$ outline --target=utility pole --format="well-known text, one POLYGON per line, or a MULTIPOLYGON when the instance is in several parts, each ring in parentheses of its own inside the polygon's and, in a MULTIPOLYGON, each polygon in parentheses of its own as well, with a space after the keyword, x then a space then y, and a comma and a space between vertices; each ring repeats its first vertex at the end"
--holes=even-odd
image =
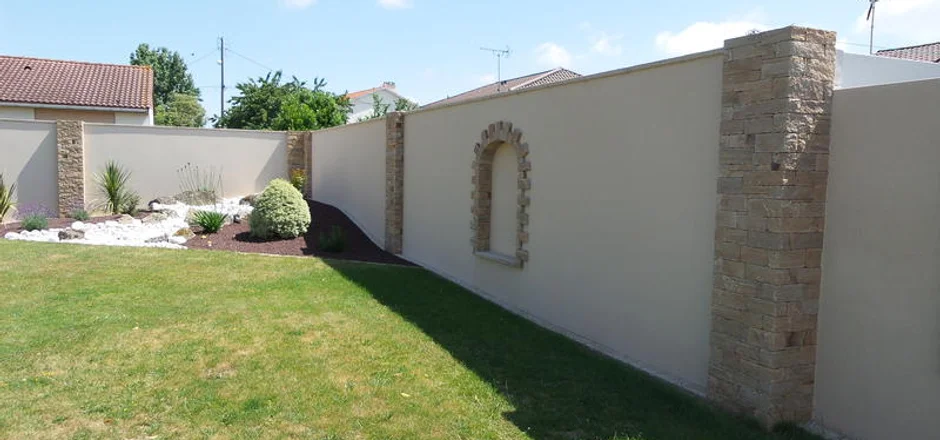
POLYGON ((219 37, 219 41, 220 59, 219 63, 220 65, 220 110, 219 117, 224 116, 225 100, 225 84, 224 79, 225 75, 224 64, 225 60, 224 59, 225 50, 224 41, 224 37, 219 37))
POLYGON ((878 0, 870 0, 870 6, 865 20, 870 21, 870 55, 874 53, 873 44, 874 38, 875 18, 875 14, 876 4, 878 0))
POLYGON ((510 49, 507 45, 506 49, 495 49, 482 47, 480 50, 492 52, 497 59, 497 91, 501 91, 501 62, 502 58, 508 58, 511 53, 510 49))

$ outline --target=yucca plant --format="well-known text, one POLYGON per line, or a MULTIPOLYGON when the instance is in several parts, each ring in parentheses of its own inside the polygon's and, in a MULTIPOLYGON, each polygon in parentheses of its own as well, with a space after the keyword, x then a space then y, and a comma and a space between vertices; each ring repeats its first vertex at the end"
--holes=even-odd
POLYGON ((139 196, 134 191, 129 188, 129 182, 131 173, 113 161, 108 161, 103 172, 95 176, 97 185, 100 192, 104 199, 104 208, 113 215, 124 213, 136 208, 136 204, 139 200, 139 196))
POLYGON ((341 253, 345 248, 345 236, 343 230, 340 226, 334 225, 331 228, 329 233, 320 232, 319 237, 318 244, 321 251, 333 253, 341 253))
POLYGON ((5 184, 2 172, 0 175, 0 222, 5 217, 14 205, 12 194, 15 191, 16 185, 12 183, 8 188, 5 184))
POLYGON ((213 211, 198 211, 193 216, 193 222, 201 227, 204 233, 216 233, 223 227, 228 216, 222 213, 213 211))

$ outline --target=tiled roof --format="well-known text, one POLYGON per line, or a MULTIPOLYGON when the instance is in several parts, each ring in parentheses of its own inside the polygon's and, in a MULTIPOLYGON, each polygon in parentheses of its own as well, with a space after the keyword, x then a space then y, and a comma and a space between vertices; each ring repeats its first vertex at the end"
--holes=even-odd
POLYGON ((424 107, 443 105, 470 99, 482 97, 504 92, 529 88, 568 80, 580 77, 581 75, 575 72, 562 68, 557 68, 552 70, 537 73, 517 78, 492 83, 451 97, 428 104, 424 107))
POLYGON ((908 47, 883 50, 878 51, 876 55, 881 56, 899 58, 936 63, 940 63, 940 42, 908 47))
POLYGON ((348 99, 353 100, 363 96, 371 95, 379 91, 384 90, 391 93, 396 96, 400 96, 393 88, 382 86, 384 87, 377 87, 369 89, 348 93, 346 95, 348 99))
POLYGON ((6 56, 0 56, 0 103, 5 102, 73 106, 145 109, 152 107, 153 73, 149 66, 117 65, 6 56))

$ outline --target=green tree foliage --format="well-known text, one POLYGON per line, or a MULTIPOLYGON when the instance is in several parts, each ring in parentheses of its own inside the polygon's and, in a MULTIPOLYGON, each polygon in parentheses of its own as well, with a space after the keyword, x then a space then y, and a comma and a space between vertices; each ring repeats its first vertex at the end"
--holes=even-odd
POLYGON ((326 84, 325 80, 315 79, 311 88, 294 76, 290 82, 282 82, 282 73, 279 71, 235 86, 241 94, 230 99, 231 106, 221 118, 216 119, 216 126, 222 128, 285 130, 313 130, 345 124, 352 107, 346 95, 338 95, 323 90, 326 84))
POLYGON ((178 52, 162 47, 153 49, 147 44, 140 44, 130 56, 130 64, 135 65, 144 65, 151 66, 154 72, 154 101, 157 106, 169 103, 175 94, 185 94, 200 97, 200 90, 195 87, 193 79, 183 59, 178 52))
MULTIPOLYGON (((376 93, 372 94, 373 104, 372 114, 370 116, 362 117, 358 121, 363 121, 381 118, 385 117, 393 104, 386 104, 381 97, 376 93)), ((403 98, 397 98, 394 103, 394 111, 399 112, 405 112, 414 110, 418 108, 418 104, 403 98)))
POLYGON ((166 104, 162 104, 157 106, 155 114, 155 121, 157 125, 175 126, 184 127, 201 127, 205 125, 205 110, 199 102, 198 97, 191 95, 180 93, 174 93, 166 104))

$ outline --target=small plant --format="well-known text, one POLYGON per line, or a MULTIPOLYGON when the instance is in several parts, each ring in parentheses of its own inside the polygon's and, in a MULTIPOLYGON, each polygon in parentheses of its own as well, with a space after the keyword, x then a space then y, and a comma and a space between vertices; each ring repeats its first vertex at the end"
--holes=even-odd
POLYGON ((89 220, 90 216, 86 210, 82 209, 76 209, 71 212, 71 213, 70 217, 78 221, 85 221, 89 220))
POLYGON ((95 176, 97 186, 104 199, 104 206, 107 211, 112 214, 120 214, 124 213, 135 212, 140 199, 136 192, 129 188, 129 181, 131 173, 113 161, 108 161, 103 172, 95 176))
POLYGON ((303 193, 305 184, 307 179, 305 170, 301 169, 292 169, 290 173, 290 182, 292 186, 300 192, 303 193))
POLYGON ((198 166, 188 163, 177 170, 180 193, 176 198, 185 203, 191 205, 208 205, 217 203, 223 195, 222 184, 222 173, 210 167, 207 172, 203 170, 198 166))
POLYGON ((305 233, 309 227, 311 220, 309 208, 301 193, 287 181, 282 179, 276 179, 271 181, 257 200, 249 220, 251 235, 262 239, 273 238, 289 239, 297 237, 305 233))
POLYGON ((328 234, 321 232, 319 236, 318 245, 320 250, 325 252, 338 253, 342 252, 345 248, 345 236, 343 230, 340 226, 333 225, 328 234))
POLYGON ((48 219, 51 215, 50 210, 41 204, 23 204, 18 210, 18 216, 21 221, 21 227, 27 231, 46 229, 48 225, 48 219))
POLYGON ((14 205, 12 193, 15 191, 16 185, 12 184, 8 187, 5 185, 2 172, 0 175, 0 223, 14 205))
POLYGON ((228 217, 227 215, 219 212, 211 211, 199 211, 194 214, 193 219, 194 223, 200 226, 204 233, 216 233, 221 229, 228 217))

